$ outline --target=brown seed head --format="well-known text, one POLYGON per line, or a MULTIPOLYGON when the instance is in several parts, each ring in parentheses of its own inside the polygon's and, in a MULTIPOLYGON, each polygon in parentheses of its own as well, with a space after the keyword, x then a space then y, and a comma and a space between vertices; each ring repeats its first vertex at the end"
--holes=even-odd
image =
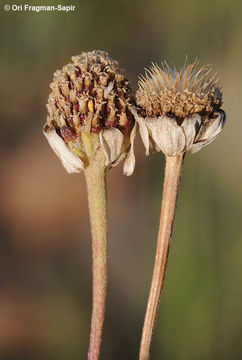
POLYGON ((51 127, 55 127, 63 139, 67 141, 79 137, 82 131, 97 134, 103 129, 114 127, 118 128, 123 134, 127 134, 129 130, 134 125, 133 117, 127 107, 132 97, 131 88, 128 81, 125 77, 124 71, 119 67, 117 62, 109 58, 107 53, 102 51, 94 51, 90 52, 83 52, 81 55, 72 57, 72 62, 64 66, 62 69, 55 72, 53 81, 50 85, 52 92, 50 93, 47 105, 48 113, 47 124, 51 127))
POLYGON ((108 57, 107 53, 102 51, 82 52, 80 56, 72 56, 72 62, 66 65, 62 69, 55 72, 47 105, 48 114, 47 123, 44 128, 44 133, 48 141, 68 172, 78 172, 85 169, 92 161, 96 161, 100 153, 105 161, 105 167, 116 166, 125 157, 124 172, 127 176, 133 172, 134 164, 133 146, 130 141, 134 137, 130 135, 135 131, 134 118, 129 109, 130 104, 133 100, 131 88, 123 70, 119 67, 117 62, 108 57))
POLYGON ((187 66, 186 62, 181 70, 173 69, 164 63, 161 68, 157 65, 153 64, 149 70, 147 70, 146 75, 140 78, 139 83, 139 88, 136 94, 137 105, 141 107, 146 116, 151 116, 169 115, 181 120, 194 114, 199 114, 207 116, 211 116, 215 111, 219 110, 222 104, 222 94, 220 90, 216 74, 212 74, 212 70, 209 66, 205 66, 198 70, 198 60, 187 66))

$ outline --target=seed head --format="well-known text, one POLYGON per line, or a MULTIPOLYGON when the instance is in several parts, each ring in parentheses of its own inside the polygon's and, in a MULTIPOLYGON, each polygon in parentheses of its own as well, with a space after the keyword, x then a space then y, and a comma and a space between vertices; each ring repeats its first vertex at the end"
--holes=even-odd
POLYGON ((90 52, 82 52, 80 55, 72 57, 72 62, 64 66, 61 70, 57 70, 54 74, 53 82, 50 84, 51 92, 48 99, 47 107, 48 113, 47 122, 44 128, 44 132, 50 144, 61 159, 68 172, 77 172, 86 167, 95 155, 97 151, 103 151, 106 157, 106 165, 111 166, 115 165, 120 156, 124 157, 130 144, 129 140, 131 131, 134 125, 134 119, 128 107, 132 98, 132 92, 129 82, 125 76, 124 70, 119 67, 117 62, 108 57, 108 53, 101 51, 94 51, 90 52), (69 154, 68 158, 64 161, 63 154, 59 149, 64 148, 65 158, 67 153, 69 154), (74 161, 69 161, 71 157, 74 161))
POLYGON ((175 156, 187 151, 196 152, 209 143, 214 140, 221 130, 225 122, 225 112, 221 110, 222 102, 222 94, 216 74, 212 75, 212 69, 207 65, 198 70, 198 60, 187 66, 186 62, 181 70, 173 69, 164 63, 162 68, 154 64, 146 71, 146 75, 141 77, 139 83, 139 88, 136 94, 137 110, 132 111, 136 119, 140 126, 140 132, 146 148, 146 154, 149 154, 149 136, 153 139, 156 145, 157 149, 162 151, 167 155, 175 156))
POLYGON ((186 67, 186 63, 181 70, 174 69, 170 68, 168 64, 164 63, 162 69, 157 65, 153 64, 147 72, 145 77, 141 77, 139 81, 139 89, 136 95, 137 103, 145 112, 147 116, 152 116, 169 115, 181 119, 192 115, 196 113, 209 115, 220 108, 222 104, 222 94, 218 82, 217 75, 211 75, 212 70, 209 66, 205 66, 198 70, 198 62, 196 61, 186 67))

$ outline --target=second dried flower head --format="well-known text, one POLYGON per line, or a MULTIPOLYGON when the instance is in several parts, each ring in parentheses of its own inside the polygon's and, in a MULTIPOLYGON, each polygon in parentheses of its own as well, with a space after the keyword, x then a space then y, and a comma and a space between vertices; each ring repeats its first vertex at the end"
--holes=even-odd
POLYGON ((225 121, 225 112, 221 109, 222 103, 222 94, 217 79, 216 75, 211 75, 211 68, 207 65, 198 70, 198 63, 196 60, 194 63, 183 67, 180 71, 171 68, 165 63, 162 68, 156 65, 152 65, 150 69, 146 71, 146 76, 141 78, 139 82, 139 88, 136 94, 137 108, 132 111, 139 125, 140 133, 146 149, 146 154, 149 155, 150 142, 150 138, 154 141, 157 150, 162 152, 168 156, 176 156, 189 151, 194 153, 213 141, 223 128, 225 121))
POLYGON ((47 123, 44 128, 44 132, 52 148, 60 158, 64 166, 68 172, 79 172, 87 167, 100 151, 105 154, 105 166, 114 166, 129 154, 124 167, 124 173, 129 176, 133 170, 129 168, 130 158, 134 158, 132 145, 129 152, 131 132, 134 126, 134 119, 129 107, 132 97, 131 89, 123 70, 119 67, 117 62, 109 58, 107 53, 102 51, 82 52, 80 56, 72 56, 72 62, 55 72, 53 81, 50 86, 52 91, 49 96, 47 107, 48 111, 47 123))

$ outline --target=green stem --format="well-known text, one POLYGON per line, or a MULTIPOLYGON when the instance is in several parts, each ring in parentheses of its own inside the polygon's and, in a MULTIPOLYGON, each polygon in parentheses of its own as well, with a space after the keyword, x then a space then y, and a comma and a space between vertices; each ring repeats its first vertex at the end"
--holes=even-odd
POLYGON ((106 227, 107 229, 106 220, 106 195, 105 172, 105 165, 103 155, 94 159, 85 170, 85 174, 87 186, 89 209, 92 236, 93 278, 93 301, 91 325, 90 338, 88 356, 88 360, 98 360, 100 352, 105 309, 107 268, 106 265, 106 240, 107 234, 106 227))
POLYGON ((160 223, 158 235, 155 261, 153 275, 144 323, 140 348, 139 360, 148 360, 149 356, 151 340, 158 311, 161 293, 164 281, 165 274, 172 231, 175 214, 179 186, 184 155, 179 156, 166 156, 166 164, 162 199, 161 208, 160 223))

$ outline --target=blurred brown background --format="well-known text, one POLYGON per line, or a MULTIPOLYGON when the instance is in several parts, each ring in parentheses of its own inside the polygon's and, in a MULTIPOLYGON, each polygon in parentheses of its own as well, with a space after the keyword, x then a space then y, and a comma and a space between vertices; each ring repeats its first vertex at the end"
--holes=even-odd
MULTIPOLYGON (((0 12, 0 117, 1 121, 0 234, 0 360, 75 360, 86 359, 91 311, 91 244, 85 185, 83 175, 68 175, 42 135, 42 129, 46 116, 45 105, 53 72, 69 62, 71 56, 86 50, 104 49, 125 68, 134 88, 137 89, 137 76, 153 61, 159 63, 164 59, 181 67, 187 54, 191 62, 198 56, 202 65, 209 63, 217 70, 224 88, 224 107, 228 115, 227 124, 218 139, 196 155, 187 155, 185 163, 165 286, 153 341, 151 358, 173 360, 236 360, 242 358, 242 251, 241 220, 242 200, 241 123, 242 39, 242 3, 238 0, 195 1, 191 0, 136 0, 72 1, 77 7, 74 13, 32 13, 4 11, 2 0, 0 12)), ((121 165, 108 173, 109 241, 109 274, 107 307, 101 360, 137 359, 141 331, 152 271, 158 223, 164 160, 160 153, 145 158, 142 142, 136 141, 137 166, 134 175, 129 178, 123 177, 121 165)), ((32 1, 29 5, 68 5, 67 1, 32 1)))

